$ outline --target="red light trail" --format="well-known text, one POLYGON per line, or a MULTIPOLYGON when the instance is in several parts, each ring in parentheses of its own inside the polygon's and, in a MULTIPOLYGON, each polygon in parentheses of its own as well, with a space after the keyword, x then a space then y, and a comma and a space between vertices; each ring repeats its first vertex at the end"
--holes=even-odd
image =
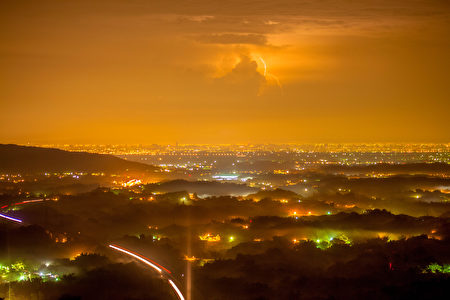
MULTIPOLYGON (((167 269, 159 264, 150 259, 143 256, 137 253, 119 246, 111 244, 109 247, 116 250, 124 253, 135 258, 148 265, 159 272, 160 273, 162 273, 162 269, 163 270, 169 274, 171 274, 171 272, 167 269)), ((181 292, 174 282, 170 279, 168 279, 168 281, 180 300, 185 300, 185 299, 181 292)))

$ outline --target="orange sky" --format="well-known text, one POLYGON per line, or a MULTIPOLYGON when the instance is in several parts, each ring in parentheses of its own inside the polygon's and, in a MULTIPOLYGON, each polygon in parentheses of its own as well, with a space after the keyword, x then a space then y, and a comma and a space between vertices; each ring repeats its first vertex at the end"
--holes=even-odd
POLYGON ((117 0, 41 1, 1 1, 0 8, 0 143, 175 143, 246 143, 321 142, 450 142, 450 5, 448 1, 432 0, 363 0, 359 1, 329 0, 320 1, 294 0, 225 1, 211 0, 121 1, 117 0))

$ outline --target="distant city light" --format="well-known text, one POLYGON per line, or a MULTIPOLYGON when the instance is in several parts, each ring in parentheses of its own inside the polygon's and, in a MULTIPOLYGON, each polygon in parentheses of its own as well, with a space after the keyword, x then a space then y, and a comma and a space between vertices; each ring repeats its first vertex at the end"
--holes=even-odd
POLYGON ((121 186, 125 187, 129 187, 137 185, 142 183, 142 181, 138 179, 133 179, 131 180, 130 180, 121 184, 123 185, 121 186))
POLYGON ((199 236, 200 241, 201 240, 211 242, 217 242, 221 240, 221 238, 219 234, 215 235, 213 235, 209 233, 202 235, 199 236))
POLYGON ((212 176, 213 179, 222 181, 226 181, 237 180, 239 177, 239 175, 231 174, 218 174, 220 175, 216 175, 212 176))

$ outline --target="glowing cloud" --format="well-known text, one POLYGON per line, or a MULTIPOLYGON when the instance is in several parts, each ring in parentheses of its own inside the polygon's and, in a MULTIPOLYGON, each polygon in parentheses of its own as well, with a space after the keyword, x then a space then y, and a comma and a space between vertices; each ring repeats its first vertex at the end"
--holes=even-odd
POLYGON ((281 92, 283 92, 283 88, 279 79, 274 75, 268 72, 268 70, 267 65, 265 61, 261 56, 257 56, 258 59, 262 64, 264 70, 263 75, 265 77, 266 81, 272 81, 280 88, 281 92))

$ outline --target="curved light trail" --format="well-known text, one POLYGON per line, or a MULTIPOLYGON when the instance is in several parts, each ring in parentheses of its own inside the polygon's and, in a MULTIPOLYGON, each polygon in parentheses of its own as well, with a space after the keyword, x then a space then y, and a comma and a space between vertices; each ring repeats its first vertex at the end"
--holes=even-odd
POLYGON ((156 270, 161 273, 162 271, 162 269, 157 266, 148 259, 143 257, 140 255, 131 251, 125 249, 121 247, 113 245, 110 245, 108 246, 114 249, 127 254, 137 259, 150 266, 156 270))
MULTIPOLYGON (((137 259, 142 262, 151 267, 163 275, 163 269, 170 277, 171 271, 157 263, 152 260, 132 251, 124 248, 117 245, 110 244, 109 247, 115 250, 119 251, 137 259)), ((166 277, 170 285, 180 300, 186 300, 180 290, 172 280, 166 277)), ((0 213, 0 217, 15 222, 22 223, 23 221, 19 219, 9 216, 0 213)), ((34 200, 29 200, 12 204, 11 206, 43 201, 43 199, 38 199, 34 200)), ((1 210, 9 206, 6 205, 0 208, 1 210)))
POLYGON ((14 205, 18 205, 30 203, 42 202, 45 200, 43 199, 36 199, 32 200, 28 200, 12 204, 14 205))
POLYGON ((31 203, 42 202, 46 200, 44 199, 36 199, 32 200, 27 200, 20 202, 14 203, 10 205, 5 205, 1 207, 0 208, 0 209, 4 209, 9 207, 10 206, 14 206, 26 204, 31 203))
MULTIPOLYGON (((132 251, 131 251, 119 246, 111 244, 109 247, 133 257, 148 265, 159 272, 159 273, 163 274, 163 270, 169 274, 171 274, 171 272, 167 269, 153 261, 152 260, 132 251)), ((180 300, 185 300, 185 299, 179 288, 176 285, 171 279, 168 279, 168 281, 180 300)))
POLYGON ((6 219, 16 222, 20 223, 24 222, 22 220, 15 218, 2 214, 0 214, 0 217, 6 219))
POLYGON ((179 289, 171 279, 168 280, 170 284, 177 294, 180 299, 183 300, 184 300, 184 297, 179 289))
MULTIPOLYGON (((151 267, 160 273, 164 275, 163 270, 170 277, 171 271, 157 263, 152 260, 132 251, 124 248, 117 245, 110 244, 109 247, 115 250, 119 251, 137 259, 142 262, 151 267)), ((172 280, 166 277, 166 278, 180 300, 186 300, 180 290, 172 280)), ((2 218, 19 223, 23 222, 22 220, 0 213, 0 218, 2 218)), ((41 199, 34 200, 30 200, 17 203, 11 205, 11 206, 18 205, 35 202, 39 202, 44 201, 41 199)), ((0 208, 3 209, 9 206, 6 205, 0 208)))
MULTIPOLYGON (((27 200, 20 202, 14 203, 10 205, 5 205, 1 207, 0 208, 2 210, 7 208, 11 206, 15 206, 25 204, 31 203, 42 202, 45 200, 43 199, 34 199, 32 200, 27 200)), ((0 218, 2 218, 19 223, 23 223, 23 220, 16 218, 3 214, 0 213, 0 218)))
POLYGON ((267 72, 267 66, 265 62, 262 58, 263 57, 259 57, 259 58, 262 63, 264 67, 264 78, 266 76, 267 72))

